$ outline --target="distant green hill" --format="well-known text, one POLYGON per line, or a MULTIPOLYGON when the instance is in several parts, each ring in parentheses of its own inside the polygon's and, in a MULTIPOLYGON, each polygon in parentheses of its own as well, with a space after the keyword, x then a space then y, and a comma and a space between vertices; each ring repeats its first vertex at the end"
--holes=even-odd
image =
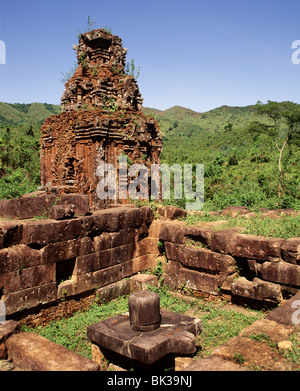
POLYGON ((51 115, 60 113, 60 105, 54 105, 45 103, 41 103, 21 104, 19 103, 11 104, 0 102, 0 127, 7 126, 11 126, 25 124, 34 125, 38 124, 41 125, 44 120, 51 115))
MULTIPOLYGON (((299 152, 300 142, 300 137, 294 137, 290 142, 283 155, 285 193, 279 200, 277 196, 278 180, 278 152, 275 141, 275 136, 268 127, 274 124, 271 120, 258 115, 254 105, 241 107, 222 106, 204 113, 200 113, 178 106, 162 111, 145 107, 145 112, 155 117, 163 134, 163 149, 161 157, 162 162, 170 165, 176 163, 182 164, 187 163, 204 164, 205 174, 205 209, 219 209, 229 205, 242 205, 250 207, 284 208, 289 207, 300 208, 300 156, 299 152)), ((176 205, 183 206, 184 202, 173 200, 176 205)), ((282 142, 279 134, 279 144, 282 142)))

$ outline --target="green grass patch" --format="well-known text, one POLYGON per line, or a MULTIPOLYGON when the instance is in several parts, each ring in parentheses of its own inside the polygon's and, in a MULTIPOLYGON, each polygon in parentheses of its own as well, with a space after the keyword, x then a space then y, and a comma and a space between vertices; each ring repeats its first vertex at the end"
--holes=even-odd
POLYGON ((231 217, 216 215, 210 215, 208 212, 203 214, 188 214, 184 221, 189 225, 199 224, 201 222, 212 222, 220 220, 226 220, 227 222, 217 227, 213 227, 213 229, 223 229, 237 227, 242 227, 246 229, 242 233, 268 237, 288 238, 300 236, 300 217, 282 216, 276 218, 272 218, 268 216, 265 216, 260 213, 252 217, 248 218, 242 217, 244 216, 231 217))

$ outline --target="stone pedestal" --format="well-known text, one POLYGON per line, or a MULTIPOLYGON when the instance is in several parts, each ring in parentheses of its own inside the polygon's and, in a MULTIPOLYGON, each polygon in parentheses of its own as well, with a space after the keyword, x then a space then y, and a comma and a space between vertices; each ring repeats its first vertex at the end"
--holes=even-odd
POLYGON ((87 327, 87 336, 89 340, 103 351, 107 350, 115 353, 120 356, 128 358, 136 362, 148 366, 169 355, 187 355, 195 353, 196 347, 195 336, 201 333, 202 329, 202 320, 164 310, 159 310, 159 299, 158 295, 152 292, 139 292, 132 294, 129 298, 129 314, 119 315, 105 320, 87 327))

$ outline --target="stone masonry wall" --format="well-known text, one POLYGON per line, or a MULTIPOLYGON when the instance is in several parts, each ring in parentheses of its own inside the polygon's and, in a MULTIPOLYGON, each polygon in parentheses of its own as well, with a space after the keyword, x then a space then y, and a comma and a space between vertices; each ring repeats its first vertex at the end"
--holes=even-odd
POLYGON ((177 287, 183 287, 196 291, 215 295, 221 292, 229 294, 235 299, 240 298, 244 301, 248 299, 268 303, 277 303, 292 296, 300 290, 300 238, 283 239, 279 238, 267 238, 258 236, 242 234, 236 229, 215 230, 193 226, 186 226, 176 223, 167 222, 162 225, 159 237, 163 243, 167 261, 164 267, 164 282, 177 287))
POLYGON ((60 220, 48 219, 32 221, 26 220, 9 220, 0 222, 0 299, 5 303, 7 316, 13 317, 17 314, 37 311, 44 306, 55 305, 65 298, 70 298, 94 292, 96 288, 102 287, 130 276, 154 266, 149 234, 149 227, 153 219, 153 211, 148 207, 136 208, 128 206, 97 211, 89 215, 60 220))

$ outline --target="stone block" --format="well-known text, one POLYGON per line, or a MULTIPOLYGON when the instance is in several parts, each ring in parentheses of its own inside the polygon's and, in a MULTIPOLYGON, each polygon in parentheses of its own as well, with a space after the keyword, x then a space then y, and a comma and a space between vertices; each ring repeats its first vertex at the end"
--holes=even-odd
POLYGON ((158 256, 159 256, 158 243, 158 239, 146 238, 141 240, 136 243, 136 247, 134 255, 136 257, 148 254, 152 254, 158 256))
POLYGON ((80 237, 83 233, 82 221, 79 219, 55 221, 48 219, 32 222, 24 223, 23 233, 23 237, 22 239, 24 244, 44 246, 51 243, 73 239, 80 237))
POLYGON ((144 271, 145 271, 150 268, 150 269, 154 269, 157 265, 156 257, 154 255, 150 254, 146 254, 135 258, 132 261, 132 271, 131 275, 144 271))
POLYGON ((0 200, 0 218, 10 217, 14 219, 27 219, 42 215, 52 206, 56 199, 56 196, 52 194, 44 194, 33 197, 24 197, 8 200, 0 200))
POLYGON ((208 293, 213 294, 217 294, 218 288, 218 281, 219 283, 218 277, 213 275, 183 268, 181 268, 179 272, 179 284, 186 288, 208 293))
POLYGON ((216 274, 220 272, 227 274, 232 274, 236 269, 236 263, 233 257, 226 255, 217 253, 205 248, 200 248, 192 246, 175 245, 166 241, 165 246, 167 258, 172 260, 179 261, 182 265, 187 267, 199 269, 207 272, 216 274))
POLYGON ((233 295, 240 296, 257 300, 269 300, 274 302, 278 302, 282 299, 281 294, 281 289, 280 285, 265 281, 255 277, 253 281, 249 281, 244 277, 240 277, 233 282, 231 287, 231 291, 233 295))
POLYGON ((187 240, 193 240, 197 242, 199 242, 209 247, 210 245, 211 239, 213 232, 211 229, 194 226, 184 226, 182 227, 184 238, 187 240))
POLYGON ((77 354, 61 345, 55 343, 35 333, 26 333, 14 334, 7 342, 8 357, 13 360, 15 366, 21 370, 30 371, 98 371, 100 366, 91 360, 77 354))
POLYGON ((300 287, 300 265, 291 264, 284 262, 280 262, 276 263, 272 262, 264 262, 261 266, 260 272, 263 279, 270 281, 286 284, 294 285, 300 287))
POLYGON ((42 263, 50 263, 57 262, 74 258, 87 254, 94 253, 95 249, 92 240, 88 237, 83 237, 85 238, 74 239, 53 243, 51 243, 42 248, 41 251, 42 263))
POLYGON ((172 276, 179 276, 179 271, 181 267, 181 265, 179 262, 168 260, 167 262, 163 264, 163 269, 164 273, 165 273, 172 276))
POLYGON ((241 371, 245 370, 238 364, 233 362, 216 356, 215 356, 210 357, 196 360, 195 361, 193 360, 191 364, 186 366, 182 368, 182 371, 241 371))
MULTIPOLYGON (((281 324, 289 326, 289 325, 294 326, 295 326, 295 320, 298 321, 300 317, 299 314, 297 317, 297 308, 299 308, 300 296, 300 292, 299 292, 287 301, 283 305, 276 308, 272 311, 267 314, 265 319, 271 320, 281 324), (298 306, 297 304, 298 301, 298 306)), ((298 326, 299 328, 299 323, 298 326)))
POLYGON ((102 269, 118 264, 125 262, 133 258, 134 255, 135 245, 133 242, 128 244, 124 245, 105 250, 98 253, 83 255, 77 257, 75 267, 74 274, 78 275, 102 269))
POLYGON ((13 271, 0 275, 0 284, 3 290, 3 294, 24 290, 25 289, 47 284, 55 281, 55 265, 53 264, 51 265, 42 265, 25 268, 21 266, 17 270, 13 271))
MULTIPOLYGON (((93 273, 92 272, 94 288, 95 287, 102 287, 113 283, 122 279, 130 276, 134 273, 132 272, 133 268, 133 261, 131 260, 120 264, 100 270, 93 273)), ((76 284, 77 286, 77 282, 76 280, 76 284)), ((81 277, 80 275, 79 278, 81 277)))
POLYGON ((74 217, 75 213, 75 208, 76 208, 74 204, 68 204, 66 205, 55 205, 50 208, 48 212, 48 217, 51 219, 57 220, 70 219, 74 217))
POLYGON ((292 264, 296 264, 300 265, 300 238, 291 238, 284 241, 281 247, 282 254, 282 258, 283 260, 292 264))
POLYGON ((9 320, 2 324, 0 322, 0 360, 6 358, 7 353, 6 346, 6 342, 8 338, 14 334, 21 332, 20 331, 20 324, 17 322, 13 320, 9 320))
POLYGON ((153 238, 157 238, 158 241, 160 237, 161 228, 165 225, 161 222, 162 221, 157 220, 154 220, 151 224, 149 228, 149 237, 153 238))
POLYGON ((242 337, 238 336, 231 339, 219 348, 212 352, 212 357, 216 356, 232 362, 237 362, 242 359, 242 367, 247 367, 251 366, 255 367, 259 367, 265 370, 273 371, 276 370, 291 370, 291 366, 284 358, 281 354, 264 342, 256 341, 246 337, 242 337))
POLYGON ((167 224, 163 224, 161 227, 159 239, 163 241, 168 242, 179 244, 183 244, 185 240, 184 237, 183 233, 182 226, 177 224, 171 223, 167 224))
POLYGON ((238 231, 238 229, 228 229, 224 230, 218 230, 212 233, 211 237, 210 246, 211 250, 223 254, 228 254, 228 250, 227 248, 231 240, 237 235, 238 231))
POLYGON ((175 220, 179 218, 185 218, 187 214, 187 211, 185 210, 172 205, 169 205, 165 207, 160 206, 159 208, 158 206, 158 213, 166 219, 169 220, 175 220))
POLYGON ((79 294, 84 292, 88 292, 96 288, 101 285, 95 280, 94 273, 90 272, 80 275, 74 277, 74 280, 68 280, 72 282, 68 284, 67 291, 69 296, 79 294))
POLYGON ((88 215, 90 212, 89 200, 89 196, 84 194, 68 193, 70 194, 65 194, 61 196, 60 200, 60 204, 63 205, 73 204, 76 208, 75 211, 75 215, 77 216, 81 216, 88 215))
POLYGON ((75 281, 73 280, 67 280, 60 283, 57 288, 57 299, 63 299, 65 298, 73 295, 75 290, 74 288, 75 284, 75 281))
POLYGON ((185 370, 185 368, 192 364, 194 361, 192 357, 175 357, 175 371, 181 371, 185 370))
POLYGON ((130 290, 134 292, 143 291, 148 291, 149 289, 149 285, 153 287, 158 287, 158 280, 156 276, 155 275, 147 274, 139 274, 132 276, 130 279, 130 290))
POLYGON ((99 366, 99 370, 102 371, 107 371, 109 363, 109 362, 105 357, 98 345, 92 343, 91 346, 92 360, 99 366))
POLYGON ((269 260, 279 259, 281 256, 281 246, 285 239, 275 238, 267 238, 258 236, 241 234, 237 234, 236 236, 232 236, 230 240, 227 244, 227 252, 231 255, 236 257, 240 257, 264 261, 269 260))
POLYGON ((56 300, 56 294, 57 290, 56 283, 50 283, 40 286, 36 286, 32 288, 28 288, 20 291, 9 293, 1 297, 1 300, 5 302, 7 315, 15 313, 20 311, 24 309, 28 309, 36 307, 40 304, 49 303, 56 300))
POLYGON ((243 329, 239 334, 239 336, 243 336, 245 337, 255 335, 262 335, 267 336, 268 340, 274 343, 277 343, 283 340, 288 339, 291 334, 295 331, 294 327, 280 324, 274 321, 266 319, 259 319, 253 323, 249 326, 243 329))
POLYGON ((0 224, 0 230, 2 246, 3 248, 12 246, 20 244, 22 241, 23 225, 22 223, 18 223, 14 221, 1 221, 0 224))
POLYGON ((232 283, 238 278, 238 273, 236 272, 226 277, 222 283, 220 287, 223 291, 227 291, 231 292, 232 287, 232 283))
POLYGON ((0 250, 0 275, 8 272, 15 271, 19 271, 25 268, 32 266, 38 266, 41 262, 41 254, 39 250, 33 249, 26 245, 19 245, 0 250))
POLYGON ((110 301, 124 295, 126 295, 130 293, 130 281, 128 280, 121 280, 116 282, 100 288, 96 290, 97 301, 100 303, 104 301, 110 301))
POLYGON ((136 236, 136 230, 133 228, 125 228, 127 229, 122 229, 118 232, 117 232, 110 233, 104 232, 100 235, 94 237, 94 242, 95 250, 96 252, 100 252, 103 250, 111 249, 111 248, 135 242, 136 236))

